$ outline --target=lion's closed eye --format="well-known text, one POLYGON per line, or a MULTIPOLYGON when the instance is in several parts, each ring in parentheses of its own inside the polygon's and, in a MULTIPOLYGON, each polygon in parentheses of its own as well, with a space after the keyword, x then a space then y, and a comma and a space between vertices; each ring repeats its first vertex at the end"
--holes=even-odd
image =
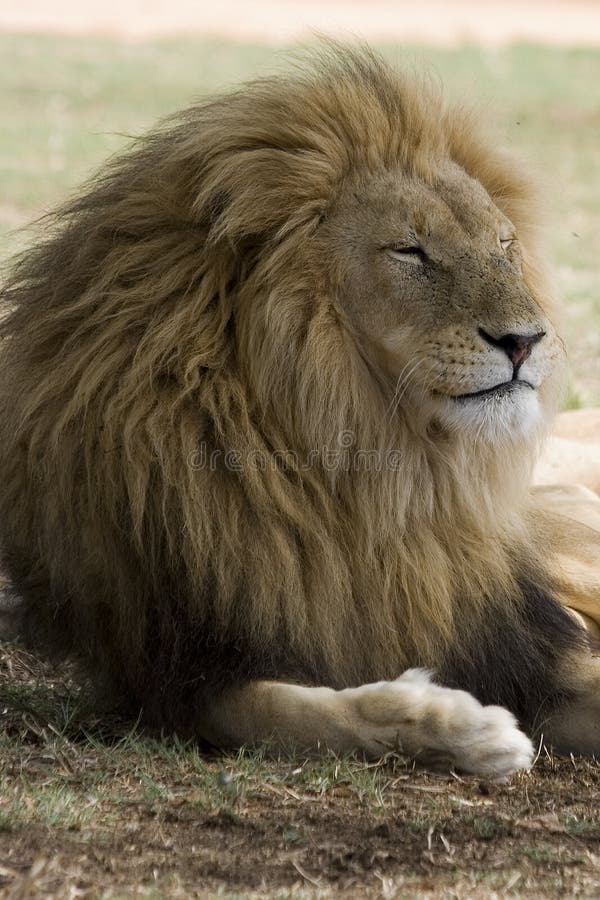
POLYGON ((428 257, 423 248, 418 245, 408 246, 388 247, 384 250, 390 258, 398 262, 413 265, 421 266, 427 261, 428 257))

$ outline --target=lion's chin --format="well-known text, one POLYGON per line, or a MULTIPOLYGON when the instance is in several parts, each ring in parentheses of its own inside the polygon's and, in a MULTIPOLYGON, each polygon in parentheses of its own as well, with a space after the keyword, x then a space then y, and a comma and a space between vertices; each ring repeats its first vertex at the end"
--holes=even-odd
POLYGON ((524 385, 516 389, 492 390, 454 397, 438 395, 435 401, 435 417, 442 426, 452 431, 471 432, 475 438, 487 441, 492 443, 518 441, 529 438, 533 440, 544 426, 545 418, 538 392, 529 385, 524 385))

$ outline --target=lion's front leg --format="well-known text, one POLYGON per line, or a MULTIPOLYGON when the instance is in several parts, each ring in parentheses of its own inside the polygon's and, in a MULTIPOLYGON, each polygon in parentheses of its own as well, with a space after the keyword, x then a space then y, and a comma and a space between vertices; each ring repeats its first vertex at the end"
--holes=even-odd
POLYGON ((483 706, 468 693, 439 686, 433 683, 428 673, 422 670, 409 670, 395 681, 374 683, 338 691, 273 682, 254 682, 221 695, 207 711, 201 729, 203 736, 219 746, 255 745, 274 741, 276 747, 311 752, 328 749, 338 753, 357 752, 375 759, 393 749, 426 762, 444 760, 448 766, 494 778, 501 778, 532 765, 532 742, 518 729, 515 719, 507 710, 496 706, 483 706))

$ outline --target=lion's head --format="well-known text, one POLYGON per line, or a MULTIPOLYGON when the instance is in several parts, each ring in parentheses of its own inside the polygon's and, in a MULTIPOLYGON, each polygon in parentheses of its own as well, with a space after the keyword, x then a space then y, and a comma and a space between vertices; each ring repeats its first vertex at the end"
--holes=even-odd
POLYGON ((549 318, 550 301, 536 245, 534 208, 527 179, 482 131, 475 117, 446 106, 434 86, 398 75, 368 51, 330 50, 305 73, 256 82, 234 94, 194 106, 112 163, 88 190, 57 213, 54 234, 23 257, 6 289, 0 381, 0 519, 5 560, 16 582, 63 644, 67 636, 140 702, 170 708, 176 684, 265 674, 340 684, 392 676, 407 663, 442 666, 458 640, 456 613, 481 619, 491 608, 511 621, 507 601, 532 584, 535 552, 525 536, 526 489, 537 436, 556 405, 562 374, 562 349, 549 318))
POLYGON ((562 347, 544 308, 548 304, 527 272, 527 234, 521 239, 518 220, 503 211, 503 197, 488 193, 483 184, 454 161, 451 153, 424 165, 416 150, 410 171, 382 169, 366 177, 363 172, 340 192, 328 223, 322 227, 320 237, 337 270, 334 297, 369 369, 380 369, 383 384, 390 377, 396 386, 391 401, 423 429, 433 425, 506 446, 512 439, 535 433, 554 404, 561 371, 562 347))

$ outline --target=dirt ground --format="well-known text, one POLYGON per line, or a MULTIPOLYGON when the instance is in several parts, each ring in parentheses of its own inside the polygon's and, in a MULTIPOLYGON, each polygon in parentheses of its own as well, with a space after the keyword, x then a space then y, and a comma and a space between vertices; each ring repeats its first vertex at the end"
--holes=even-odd
POLYGON ((592 0, 468 0, 428 0, 418 3, 401 0, 247 0, 222 0, 218 4, 202 0, 83 0, 20 0, 0 4, 0 29, 7 31, 51 31, 71 34, 92 33, 143 39, 157 36, 195 33, 220 37, 281 43, 305 37, 314 31, 341 36, 355 35, 365 40, 401 40, 440 44, 471 42, 495 45, 516 40, 555 44, 589 46, 600 44, 600 5, 592 0))
POLYGON ((0 651, 0 707, 3 723, 0 745, 0 896, 10 898, 217 897, 450 897, 598 897, 600 893, 600 770, 587 760, 560 760, 542 753, 533 771, 498 785, 471 778, 418 772, 397 756, 369 766, 352 760, 269 760, 248 754, 235 757, 206 756, 193 747, 134 733, 121 722, 106 726, 78 707, 78 694, 65 673, 57 672, 6 644, 0 651))
MULTIPOLYGON (((10 896, 96 897, 104 892, 124 897, 154 889, 171 897, 204 897, 226 891, 229 895, 278 897, 301 892, 319 896, 359 897, 459 897, 522 896, 539 898, 600 896, 599 825, 582 834, 570 834, 555 810, 569 808, 576 822, 577 811, 586 801, 598 806, 598 783, 590 781, 582 795, 578 767, 566 785, 563 766, 554 770, 543 762, 536 775, 507 787, 483 787, 469 781, 449 784, 426 776, 391 778, 383 809, 371 810, 351 787, 342 785, 321 795, 263 783, 252 786, 235 807, 200 811, 185 782, 174 787, 173 799, 157 810, 133 808, 112 827, 55 828, 35 824, 18 833, 0 834, 0 883, 10 896)), ((40 760, 31 778, 41 778, 52 769, 49 762, 40 760)))

